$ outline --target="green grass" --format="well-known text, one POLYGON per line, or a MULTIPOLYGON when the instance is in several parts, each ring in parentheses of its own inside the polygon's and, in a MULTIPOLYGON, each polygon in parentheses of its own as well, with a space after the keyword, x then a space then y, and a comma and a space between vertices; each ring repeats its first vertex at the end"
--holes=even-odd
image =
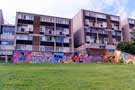
POLYGON ((0 90, 135 90, 135 65, 130 65, 110 64, 55 64, 57 65, 49 64, 27 64, 23 65, 7 64, 0 64, 0 90))

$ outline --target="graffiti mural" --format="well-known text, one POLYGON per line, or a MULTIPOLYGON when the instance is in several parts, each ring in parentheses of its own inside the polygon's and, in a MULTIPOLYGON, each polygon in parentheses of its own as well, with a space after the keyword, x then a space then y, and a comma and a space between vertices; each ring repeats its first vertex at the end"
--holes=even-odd
POLYGON ((103 56, 94 55, 90 56, 80 56, 76 54, 72 53, 55 52, 39 52, 23 51, 14 51, 13 60, 14 63, 24 62, 35 63, 82 63, 97 62, 104 62, 103 56))
POLYGON ((31 59, 31 53, 33 52, 27 51, 14 51, 13 60, 14 63, 23 62, 29 62, 31 59))
POLYGON ((53 63, 54 62, 53 58, 53 54, 50 52, 32 52, 31 57, 30 63, 53 63))

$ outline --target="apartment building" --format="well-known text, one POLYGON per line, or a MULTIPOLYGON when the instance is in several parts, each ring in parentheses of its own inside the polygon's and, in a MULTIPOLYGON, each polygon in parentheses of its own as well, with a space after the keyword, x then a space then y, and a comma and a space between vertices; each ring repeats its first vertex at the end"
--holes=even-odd
POLYGON ((6 57, 8 59, 6 60, 11 60, 12 54, 13 56, 13 51, 15 48, 15 29, 14 25, 1 24, 3 25, 1 25, 0 40, 0 55, 2 59, 0 60, 5 60, 6 57))
POLYGON ((4 20, 2 10, 0 8, 0 31, 1 29, 1 25, 4 24, 4 20))
POLYGON ((15 36, 14 27, 15 26, 11 25, 4 24, 4 20, 2 10, 0 10, 0 62, 3 61, 7 60, 6 61, 6 63, 9 59, 10 61, 13 53, 14 48, 15 50, 14 46, 15 36))
POLYGON ((16 35, 16 50, 22 50, 39 51, 43 51, 60 52, 72 52, 74 51, 73 38, 73 34, 71 25, 72 25, 71 19, 58 17, 43 15, 20 12, 17 12, 16 15, 16 23, 15 27, 16 35))
POLYGON ((76 50, 83 53, 87 53, 89 55, 93 54, 96 55, 104 54, 106 50, 115 49, 116 49, 116 45, 122 40, 122 31, 120 25, 120 18, 121 17, 112 15, 96 12, 86 10, 82 10, 76 14, 73 18, 73 25, 74 41, 76 50))
POLYGON ((135 36, 133 35, 135 31, 135 19, 128 18, 128 19, 123 20, 122 25, 123 31, 122 29, 123 33, 123 40, 126 41, 135 40, 135 36))

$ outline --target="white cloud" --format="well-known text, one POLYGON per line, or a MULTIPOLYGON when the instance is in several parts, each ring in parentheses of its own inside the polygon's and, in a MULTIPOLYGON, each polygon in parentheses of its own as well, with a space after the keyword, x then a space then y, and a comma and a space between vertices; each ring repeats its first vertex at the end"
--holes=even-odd
POLYGON ((113 7, 113 10, 108 12, 114 13, 118 15, 123 15, 125 18, 127 15, 126 9, 125 5, 127 4, 128 0, 11 0, 0 0, 0 9, 2 9, 3 10, 6 21, 9 21, 10 23, 14 23, 16 11, 20 11, 33 13, 49 15, 58 16, 66 17, 71 18, 81 9, 86 9, 94 11, 98 11, 103 12, 103 10, 109 7, 113 7))

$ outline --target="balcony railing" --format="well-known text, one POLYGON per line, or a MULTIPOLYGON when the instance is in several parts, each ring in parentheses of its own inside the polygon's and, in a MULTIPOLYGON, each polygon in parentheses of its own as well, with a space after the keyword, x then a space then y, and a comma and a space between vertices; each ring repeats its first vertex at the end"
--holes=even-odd
POLYGON ((13 50, 0 50, 0 55, 13 55, 13 50))
POLYGON ((15 36, 13 35, 2 35, 0 36, 1 40, 15 40, 15 36))
POLYGON ((12 45, 0 45, 0 50, 14 50, 16 48, 12 45))
POLYGON ((116 46, 114 45, 108 45, 95 43, 91 43, 89 44, 85 44, 76 49, 77 51, 82 50, 84 50, 88 48, 93 48, 98 49, 102 48, 107 49, 116 49, 116 46))
POLYGON ((116 45, 108 45, 107 44, 106 49, 116 49, 116 45))

